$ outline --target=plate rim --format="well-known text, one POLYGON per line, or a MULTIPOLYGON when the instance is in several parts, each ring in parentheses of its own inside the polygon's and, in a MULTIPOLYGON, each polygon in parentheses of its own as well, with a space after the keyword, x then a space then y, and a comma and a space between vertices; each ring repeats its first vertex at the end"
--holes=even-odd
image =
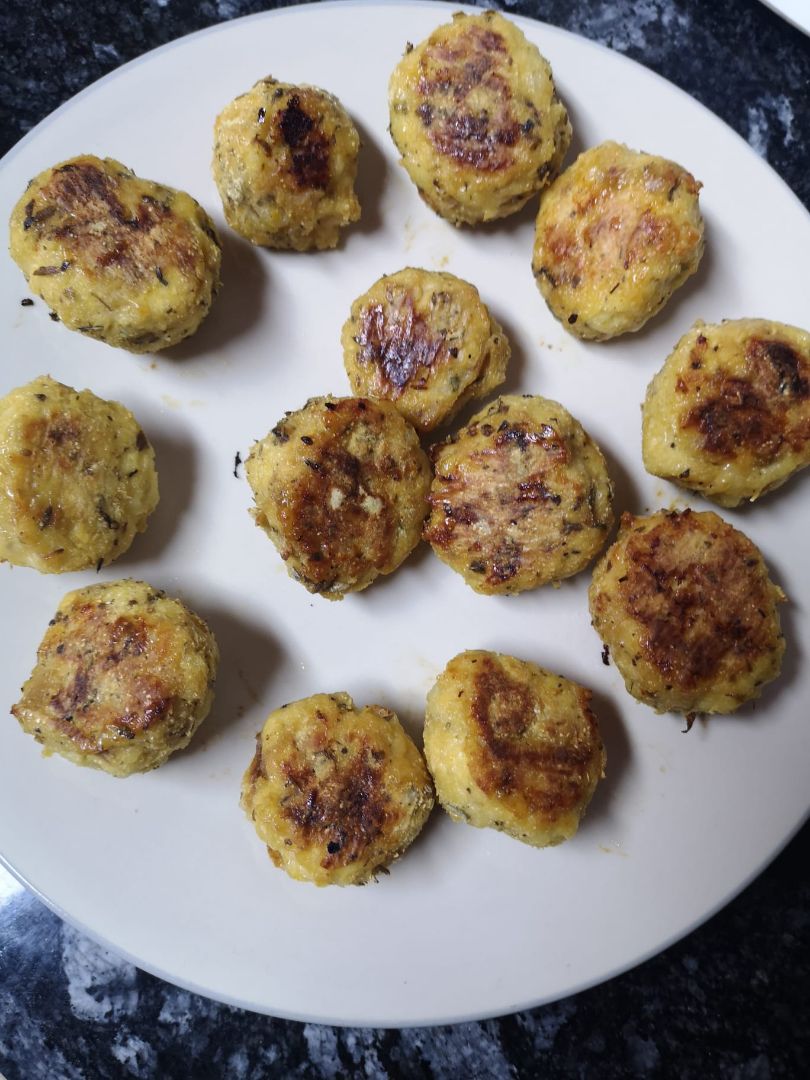
MULTIPOLYGON (((439 1018, 434 1017, 391 1024, 308 1016, 297 1011, 289 1012, 277 1008, 265 1009, 239 999, 216 993, 143 962, 64 911, 14 868, 0 852, 0 862, 19 881, 59 917, 105 948, 137 967, 165 981, 205 997, 257 1013, 286 1019, 344 1027, 374 1026, 382 1029, 445 1025, 513 1013, 569 997, 622 974, 661 953, 705 923, 749 886, 778 856, 802 828, 810 815, 810 805, 803 816, 779 845, 732 890, 691 924, 623 965, 613 968, 609 976, 596 976, 562 995, 543 996, 529 1002, 515 1003, 506 1010, 470 1012, 439 1018)), ((101 85, 126 75, 131 68, 146 62, 156 55, 184 45, 204 36, 220 33, 238 24, 293 15, 306 11, 326 8, 422 8, 437 12, 437 24, 445 13, 462 10, 481 15, 482 8, 430 0, 320 0, 251 14, 213 24, 181 36, 137 56, 96 80, 65 101, 30 130, 0 160, 0 166, 8 164, 20 150, 83 97, 97 91, 101 85)), ((586 45, 608 53, 639 68, 646 78, 653 77, 689 101, 691 107, 697 106, 732 134, 776 177, 802 210, 807 211, 799 197, 767 160, 761 157, 745 139, 713 111, 680 87, 644 64, 618 51, 575 33, 531 17, 506 12, 504 16, 517 25, 523 24, 575 40, 578 46, 586 45)))

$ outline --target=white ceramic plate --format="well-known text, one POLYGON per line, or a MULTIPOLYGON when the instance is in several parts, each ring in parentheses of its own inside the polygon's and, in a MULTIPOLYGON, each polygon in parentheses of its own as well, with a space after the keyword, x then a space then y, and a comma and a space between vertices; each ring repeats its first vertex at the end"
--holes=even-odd
MULTIPOLYGON (((420 41, 453 10, 435 5, 364 6, 343 3, 277 12, 224 25, 168 46, 102 80, 47 120, 7 157, 0 168, 0 204, 4 216, 38 170, 82 151, 114 156, 144 175, 187 189, 218 216, 218 200, 209 173, 212 119, 224 104, 264 74, 323 85, 338 94, 363 130, 360 190, 365 216, 337 252, 305 256, 256 250, 225 232, 224 288, 206 325, 172 355, 136 359, 52 324, 42 303, 23 309, 24 280, 4 252, 0 257, 1 393, 42 372, 129 404, 156 445, 163 499, 147 533, 101 578, 136 576, 182 595, 211 621, 223 650, 215 710, 190 749, 156 772, 122 781, 49 758, 8 717, 0 729, 0 849, 7 864, 58 912, 152 972, 207 995, 275 1015, 351 1024, 406 1025, 491 1015, 558 998, 626 969, 685 933, 741 889, 799 826, 808 808, 810 666, 799 662, 808 645, 807 479, 802 477, 760 505, 725 516, 751 533, 794 602, 783 613, 790 646, 783 676, 758 705, 682 732, 682 718, 656 715, 628 698, 615 667, 604 667, 585 604, 588 576, 512 599, 478 597, 424 548, 391 577, 336 605, 310 595, 288 578, 272 546, 248 518, 249 489, 233 463, 289 409, 322 392, 347 393, 338 336, 351 301, 381 274, 408 265, 447 269, 474 281, 514 341, 507 390, 540 392, 569 406, 604 448, 613 467, 620 511, 684 503, 675 489, 642 473, 638 407, 650 377, 692 320, 759 315, 799 324, 807 320, 805 251, 810 250, 810 221, 795 197, 740 139, 694 101, 637 65, 558 30, 517 20, 550 59, 573 120, 577 150, 609 137, 673 157, 702 179, 709 248, 699 272, 645 332, 608 345, 576 343, 549 315, 529 272, 532 213, 484 231, 456 230, 428 212, 398 165, 387 134, 386 84, 407 40, 420 41), (361 889, 314 889, 275 870, 238 806, 239 785, 257 730, 271 707, 317 691, 348 690, 357 701, 388 703, 418 735, 427 689, 451 655, 476 646, 529 658, 592 687, 608 750, 609 772, 576 839, 552 850, 536 851, 497 833, 455 825, 438 810, 414 847, 380 883, 361 889)), ((50 577, 0 566, 0 701, 10 706, 33 663, 37 643, 63 591, 97 580, 92 572, 50 577)))
POLYGON ((766 5, 794 26, 805 33, 810 35, 810 0, 762 0, 766 5))

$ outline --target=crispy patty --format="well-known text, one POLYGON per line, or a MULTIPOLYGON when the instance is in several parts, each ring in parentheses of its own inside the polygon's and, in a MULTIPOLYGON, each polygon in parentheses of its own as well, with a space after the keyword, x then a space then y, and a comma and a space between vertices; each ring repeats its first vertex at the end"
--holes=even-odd
POLYGON ((50 573, 99 568, 127 551, 137 533, 144 530, 158 502, 158 484, 153 448, 132 414, 121 404, 99 398, 89 390, 77 391, 44 375, 0 398, 0 560, 50 573))
POLYGON ((491 10, 476 16, 457 13, 415 48, 410 45, 391 77, 389 88, 390 131, 405 168, 426 204, 455 225, 485 222, 512 214, 550 182, 559 170, 572 136, 566 109, 558 99, 549 63, 514 24, 491 10))
POLYGON ((738 319, 711 326, 698 321, 679 342, 649 386, 643 408, 642 447, 645 469, 702 494, 729 508, 758 497, 784 483, 794 472, 810 464, 810 332, 762 319, 738 319))
POLYGON ((186 746, 210 709, 219 654, 214 637, 204 621, 181 602, 140 581, 122 580, 89 586, 69 593, 62 599, 38 649, 36 665, 12 711, 24 730, 44 746, 44 754, 57 753, 77 764, 95 767, 120 777, 157 768, 176 750, 186 746))
POLYGON ((750 539, 712 512, 659 511, 646 518, 623 514, 618 538, 596 566, 589 594, 592 623, 606 645, 631 694, 660 712, 729 713, 760 694, 762 686, 778 676, 785 647, 777 607, 785 598, 781 589, 770 581, 762 555, 750 539))
POLYGON ((432 784, 422 756, 391 710, 375 705, 357 708, 347 693, 320 694, 286 705, 270 714, 257 738, 256 753, 243 778, 241 804, 274 863, 294 878, 321 885, 365 884, 409 848, 430 814, 434 801, 432 784))
POLYGON ((428 695, 425 728, 425 753, 441 804, 454 820, 501 830, 526 843, 540 847, 557 844, 572 837, 605 769, 606 758, 596 718, 590 708, 591 691, 528 662, 494 652, 466 651, 451 660, 428 695))
POLYGON ((389 402, 358 398, 313 398, 300 410, 287 414, 264 439, 254 445, 246 464, 246 473, 255 497, 254 518, 276 545, 292 576, 309 590, 332 600, 342 599, 345 593, 365 589, 378 575, 393 572, 419 542, 430 482, 430 465, 413 428, 389 402))
POLYGON ((537 219, 532 267, 539 289, 553 314, 572 334, 585 339, 603 340, 640 329, 699 266, 704 244, 704 228, 698 202, 700 184, 681 165, 610 141, 583 152, 543 195, 537 219))
POLYGON ((44 300, 68 328, 135 353, 152 352, 172 346, 196 331, 209 310, 219 285, 220 245, 212 222, 200 205, 186 193, 140 178, 117 161, 83 155, 46 170, 31 181, 12 213, 10 224, 10 250, 33 292, 44 300))
POLYGON ((516 593, 568 577, 582 570, 605 544, 612 521, 612 487, 601 451, 580 425, 561 405, 538 396, 503 396, 477 414, 463 430, 432 448, 435 474, 430 493, 430 514, 423 533, 439 558, 456 570, 475 591, 482 593, 516 593))
POLYGON ((358 131, 335 96, 314 86, 285 84, 270 77, 258 81, 251 89, 228 104, 215 120, 213 173, 222 201, 227 222, 234 230, 255 244, 298 251, 335 248, 342 228, 360 218, 360 207, 354 188, 360 142, 358 131))
POLYGON ((416 429, 424 434, 448 420, 469 400, 486 396, 503 382, 511 349, 503 330, 491 316, 474 286, 449 273, 407 268, 378 280, 364 295, 355 300, 342 334, 345 366, 354 394, 391 400, 416 429))

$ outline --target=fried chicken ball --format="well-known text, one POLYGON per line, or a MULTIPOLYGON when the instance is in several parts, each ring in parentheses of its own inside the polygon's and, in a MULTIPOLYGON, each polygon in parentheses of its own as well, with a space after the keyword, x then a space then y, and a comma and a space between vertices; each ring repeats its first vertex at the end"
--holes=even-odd
POLYGON ((190 195, 139 177, 117 161, 83 154, 44 171, 32 180, 12 213, 10 224, 10 251, 33 292, 46 302, 64 325, 110 345, 136 353, 151 352, 171 347, 195 332, 208 312, 219 285, 221 248, 211 219, 190 195))
POLYGON ((454 225, 484 223, 517 212, 556 176, 571 140, 571 128, 565 107, 558 98, 549 63, 514 24, 492 10, 479 15, 455 14, 451 23, 440 26, 421 44, 409 47, 393 73, 389 85, 390 131, 405 168, 427 205, 454 225))
POLYGON ((243 778, 241 804, 274 863, 295 879, 312 882, 318 886, 364 884, 401 856, 419 834, 434 804, 433 787, 421 754, 392 711, 377 705, 357 707, 347 693, 320 694, 286 705, 270 714, 258 737, 255 755, 243 778))

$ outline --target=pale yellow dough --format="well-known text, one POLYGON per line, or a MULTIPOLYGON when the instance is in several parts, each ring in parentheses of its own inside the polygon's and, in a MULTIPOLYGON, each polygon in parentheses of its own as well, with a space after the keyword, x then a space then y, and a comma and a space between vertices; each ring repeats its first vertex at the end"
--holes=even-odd
POLYGON ((101 567, 127 552, 137 533, 143 531, 158 502, 158 483, 153 449, 133 415, 121 404, 99 398, 89 390, 77 391, 44 375, 0 398, 0 560, 52 574, 101 567))

